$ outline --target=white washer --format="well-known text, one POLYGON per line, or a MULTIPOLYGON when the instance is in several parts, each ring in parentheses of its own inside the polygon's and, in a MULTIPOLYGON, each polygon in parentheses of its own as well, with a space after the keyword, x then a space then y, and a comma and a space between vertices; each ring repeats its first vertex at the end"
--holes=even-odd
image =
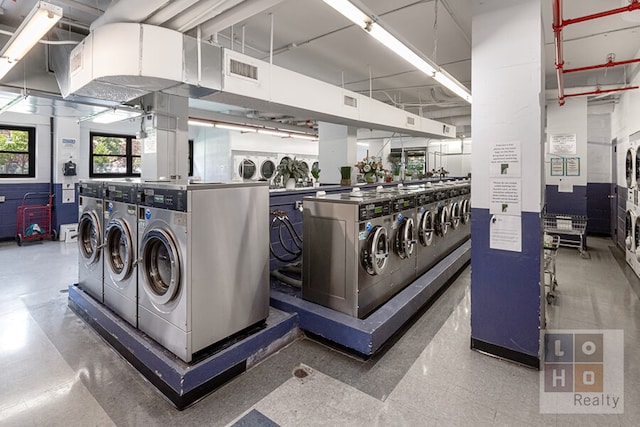
POLYGON ((192 185, 154 184, 141 184, 138 212, 139 261, 138 278, 139 287, 138 328, 187 363, 196 359, 212 345, 230 336, 262 322, 269 314, 269 280, 268 219, 269 195, 267 182, 245 182, 234 184, 196 184, 192 185))
POLYGON ((625 161, 625 172, 627 192, 627 207, 631 204, 635 205, 634 200, 634 192, 636 185, 636 167, 637 167, 635 159, 636 157, 636 148, 634 144, 631 144, 627 151, 625 161))
POLYGON ((247 181, 254 180, 258 180, 260 177, 259 171, 260 163, 259 159, 255 156, 245 155, 235 155, 234 158, 233 175, 234 179, 239 180, 247 181))
POLYGON ((259 167, 258 172, 258 179, 271 180, 275 176, 278 163, 277 159, 278 158, 274 157, 265 156, 257 158, 259 167))
POLYGON ((79 250, 79 275, 78 286, 102 304, 103 300, 103 258, 102 251, 103 239, 103 182, 89 180, 79 182, 79 206, 78 237, 77 241, 79 250))
POLYGON ((138 256, 137 225, 137 192, 138 186, 134 184, 107 182, 105 186, 104 201, 104 304, 119 315, 130 324, 137 328, 138 320, 138 276, 136 267, 138 256))

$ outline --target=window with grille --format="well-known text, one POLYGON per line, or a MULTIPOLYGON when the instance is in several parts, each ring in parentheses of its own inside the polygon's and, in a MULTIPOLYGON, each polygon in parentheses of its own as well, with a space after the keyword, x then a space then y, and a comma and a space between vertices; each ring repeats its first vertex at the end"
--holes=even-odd
POLYGON ((90 177, 135 177, 140 176, 141 170, 141 143, 133 136, 96 133, 91 133, 90 156, 90 177))
POLYGON ((31 127, 24 127, 0 125, 0 178, 14 178, 35 177, 35 128, 31 127))

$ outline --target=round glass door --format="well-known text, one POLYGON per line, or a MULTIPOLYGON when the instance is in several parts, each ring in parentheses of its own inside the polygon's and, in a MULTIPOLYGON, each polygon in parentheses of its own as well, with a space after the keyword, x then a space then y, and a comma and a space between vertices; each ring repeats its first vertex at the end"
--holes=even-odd
POLYGON ((255 163, 251 160, 247 159, 243 159, 239 167, 238 174, 244 179, 252 179, 255 175, 256 171, 256 167, 255 163))
POLYGON ((98 216, 94 211, 88 211, 81 215, 78 226, 78 241, 79 251, 83 260, 87 264, 94 264, 99 260, 102 243, 102 232, 98 216))
POLYGON ((635 252, 637 261, 640 261, 640 217, 638 217, 635 222, 634 233, 635 252))
POLYGON ((438 211, 436 217, 436 230, 439 235, 443 237, 447 234, 449 226, 449 210, 448 206, 442 205, 438 205, 438 211))
POLYGON ((120 219, 112 219, 107 226, 105 233, 105 248, 106 262, 111 276, 116 283, 124 280, 130 277, 133 270, 134 254, 134 250, 131 230, 127 223, 120 219))
POLYGON ((454 230, 458 228, 460 224, 461 218, 461 212, 460 205, 458 202, 454 202, 452 206, 451 207, 451 226, 454 230))
POLYGON ((461 204, 461 221, 463 224, 467 224, 469 222, 470 218, 470 204, 468 199, 464 199, 461 204))
POLYGON ((408 218, 403 220, 399 227, 397 234, 396 243, 396 251, 400 258, 403 259, 409 258, 413 253, 415 243, 414 234, 414 223, 413 218, 408 218))
POLYGON ((434 227, 434 222, 433 215, 431 210, 426 210, 422 215, 420 222, 419 231, 419 235, 420 243, 424 246, 429 246, 433 243, 434 227))
POLYGON ((174 239, 167 231, 160 229, 152 229, 144 234, 141 246, 141 264, 143 275, 143 286, 147 294, 154 303, 158 305, 164 305, 170 302, 178 293, 181 283, 181 275, 179 253, 174 239))
POLYGON ((635 171, 636 187, 640 182, 640 148, 638 148, 636 152, 635 161, 635 171))
POLYGON ((631 250, 633 246, 634 241, 633 234, 633 224, 631 215, 630 211, 626 211, 625 232, 626 234, 625 239, 625 243, 627 250, 631 250))
POLYGON ((387 266, 389 249, 388 237, 386 228, 379 226, 375 226, 370 233, 363 249, 361 259, 363 266, 369 275, 373 276, 382 274, 387 266))
POLYGON ((274 175, 276 170, 276 166, 274 162, 270 160, 267 160, 262 163, 260 171, 261 173, 262 178, 267 179, 271 179, 274 175))
POLYGON ((627 151, 625 168, 626 176, 627 188, 631 188, 632 179, 633 167, 633 156, 631 150, 627 151))

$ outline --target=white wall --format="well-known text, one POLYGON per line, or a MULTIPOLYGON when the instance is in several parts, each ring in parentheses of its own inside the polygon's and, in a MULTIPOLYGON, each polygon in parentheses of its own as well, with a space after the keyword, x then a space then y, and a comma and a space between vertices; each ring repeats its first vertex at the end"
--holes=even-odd
POLYGON ((611 112, 601 112, 597 109, 588 107, 588 141, 587 145, 588 153, 589 167, 587 171, 587 181, 590 183, 610 183, 613 181, 612 172, 612 163, 611 156, 612 152, 611 139, 611 112))

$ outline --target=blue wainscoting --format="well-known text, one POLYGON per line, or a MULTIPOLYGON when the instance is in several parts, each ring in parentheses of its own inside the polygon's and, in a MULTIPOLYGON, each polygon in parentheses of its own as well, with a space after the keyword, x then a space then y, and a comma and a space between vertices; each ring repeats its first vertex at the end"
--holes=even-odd
MULTIPOLYGON (((49 193, 49 183, 27 183, 23 184, 0 184, 0 195, 5 196, 5 202, 0 203, 0 240, 11 240, 15 239, 17 232, 17 209, 22 204, 25 194, 30 193, 49 193)), ((33 199, 29 198, 26 202, 41 205, 45 204, 49 201, 44 197, 38 197, 33 199)))
POLYGON ((573 186, 573 192, 558 192, 558 185, 546 185, 546 205, 547 213, 574 215, 587 215, 587 186, 573 186))

